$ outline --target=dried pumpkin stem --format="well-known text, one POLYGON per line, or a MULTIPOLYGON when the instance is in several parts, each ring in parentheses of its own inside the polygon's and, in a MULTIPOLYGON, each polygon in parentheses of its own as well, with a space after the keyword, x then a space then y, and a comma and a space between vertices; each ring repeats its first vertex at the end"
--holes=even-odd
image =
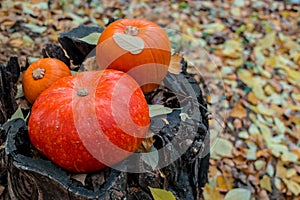
POLYGON ((133 26, 126 26, 125 31, 124 29, 124 33, 128 35, 135 36, 139 33, 139 29, 137 27, 133 26))
POLYGON ((88 91, 86 88, 79 88, 77 91, 77 95, 81 97, 87 96, 89 92, 88 91))
POLYGON ((45 73, 45 69, 41 68, 38 68, 32 71, 32 75, 35 80, 42 79, 44 77, 45 73))

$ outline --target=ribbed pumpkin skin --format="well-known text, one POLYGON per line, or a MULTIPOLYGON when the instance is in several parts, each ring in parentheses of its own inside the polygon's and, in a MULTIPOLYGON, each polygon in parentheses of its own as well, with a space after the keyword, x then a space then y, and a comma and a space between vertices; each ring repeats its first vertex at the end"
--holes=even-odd
POLYGON ((63 62, 57 59, 53 58, 44 58, 34 62, 28 67, 23 76, 22 83, 23 91, 26 98, 30 103, 33 103, 38 96, 46 89, 59 79, 66 76, 70 76, 71 72, 67 65, 63 62), (44 69, 45 71, 44 77, 40 79, 34 80, 32 72, 37 69, 39 68, 44 69))
POLYGON ((161 27, 154 23, 146 20, 130 19, 121 19, 110 24, 101 34, 98 41, 97 50, 96 48, 97 63, 100 69, 114 69, 129 73, 138 83, 142 85, 142 89, 145 94, 156 88, 166 75, 170 63, 171 53, 171 46, 167 35, 161 27), (144 42, 145 46, 144 49, 141 53, 135 54, 123 49, 114 41, 113 36, 116 33, 124 33, 124 32, 128 26, 139 28, 136 37, 140 37, 144 42), (139 72, 131 71, 134 67, 144 66, 144 69, 137 71, 139 72), (150 84, 143 85, 145 83, 149 83, 150 84))
POLYGON ((66 77, 61 79, 51 86, 40 95, 33 105, 28 125, 29 136, 32 143, 39 151, 55 163, 68 171, 84 173, 97 171, 108 165, 111 166, 121 161, 127 157, 139 147, 147 132, 150 121, 148 106, 144 96, 137 83, 128 75, 123 72, 112 70, 106 70, 104 71, 82 72, 74 76, 66 77), (78 96, 78 90, 84 88, 89 92, 86 96, 78 96))

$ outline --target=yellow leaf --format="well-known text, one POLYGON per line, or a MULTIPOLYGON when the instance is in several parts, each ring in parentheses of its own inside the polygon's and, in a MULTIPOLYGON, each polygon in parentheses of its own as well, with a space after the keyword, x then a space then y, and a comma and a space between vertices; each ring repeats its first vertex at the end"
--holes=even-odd
POLYGON ((212 34, 223 31, 225 29, 225 25, 221 23, 210 23, 212 24, 205 25, 205 29, 202 31, 208 34, 212 34))
POLYGON ((266 94, 268 95, 268 96, 273 94, 275 91, 275 89, 272 85, 268 84, 267 84, 264 89, 266 94))
POLYGON ((217 192, 217 189, 211 186, 207 183, 206 184, 203 191, 203 195, 205 200, 220 200, 222 199, 220 194, 218 190, 217 192))
POLYGON ((271 109, 267 107, 262 104, 259 104, 258 103, 257 108, 260 114, 261 113, 263 115, 272 116, 274 113, 275 112, 271 109))
POLYGON ((296 169, 292 168, 291 168, 287 170, 286 173, 286 177, 289 178, 293 177, 293 176, 297 175, 297 173, 296 169))
POLYGON ((300 185, 294 181, 283 178, 284 179, 282 179, 284 183, 285 183, 287 187, 294 195, 298 196, 300 193, 300 185))
POLYGON ((237 67, 241 66, 244 62, 245 61, 241 58, 237 58, 239 59, 228 59, 226 62, 226 64, 231 65, 229 66, 237 67))
MULTIPOLYGON (((257 98, 265 102, 269 102, 269 101, 266 95, 265 94, 263 89, 261 85, 254 85, 252 89, 253 92, 257 98)), ((255 82, 254 80, 251 81, 255 82)))
POLYGON ((300 86, 300 72, 297 70, 291 69, 290 67, 283 65, 280 66, 280 67, 285 70, 286 73, 289 79, 287 80, 293 84, 300 86))
POLYGON ((288 151, 287 149, 286 151, 284 151, 281 157, 281 160, 285 162, 297 162, 298 158, 298 157, 297 155, 293 153, 288 151))
POLYGON ((169 191, 164 190, 162 189, 149 187, 149 188, 154 199, 155 200, 176 200, 175 196, 169 191))
POLYGON ((265 49, 271 47, 272 47, 272 46, 275 42, 276 37, 276 33, 275 31, 273 32, 268 33, 265 37, 258 42, 257 47, 258 45, 261 49, 265 49))
POLYGON ((282 122, 284 121, 282 121, 276 117, 274 119, 275 125, 274 129, 277 134, 284 134, 286 129, 285 124, 282 122))
POLYGON ((254 162, 255 169, 259 171, 260 170, 264 168, 266 164, 266 162, 262 160, 258 160, 254 162))
POLYGON ((264 175, 262 179, 260 180, 260 184, 261 188, 265 189, 270 192, 272 192, 271 182, 270 181, 270 177, 268 175, 264 175))
POLYGON ((241 58, 243 56, 242 51, 243 49, 242 40, 238 38, 236 39, 227 40, 224 44, 224 46, 222 50, 222 55, 227 57, 234 58, 241 58))
POLYGON ((216 182, 217 180, 217 187, 222 189, 223 190, 227 191, 228 190, 232 189, 233 187, 232 185, 234 180, 233 178, 225 174, 221 175, 218 176, 216 182), (225 176, 225 180, 224 178, 225 176))
POLYGON ((278 161, 276 167, 276 176, 282 178, 286 178, 287 170, 284 166, 282 161, 278 161))

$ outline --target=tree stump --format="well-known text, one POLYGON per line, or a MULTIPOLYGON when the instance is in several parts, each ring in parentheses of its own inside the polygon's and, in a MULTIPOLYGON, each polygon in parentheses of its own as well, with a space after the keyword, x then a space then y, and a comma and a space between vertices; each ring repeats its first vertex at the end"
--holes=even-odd
MULTIPOLYGON (((107 167, 99 172, 84 174, 74 174, 64 170, 41 155, 37 151, 31 144, 28 135, 26 122, 21 118, 8 121, 0 127, 0 155, 1 159, 0 166, 0 184, 8 187, 0 196, 0 200, 14 199, 31 200, 48 200, 52 199, 83 200, 91 199, 110 200, 126 199, 131 200, 153 200, 149 187, 165 189, 172 192, 177 199, 184 200, 198 200, 202 193, 201 189, 208 180, 209 156, 209 128, 207 114, 207 106, 199 85, 194 78, 186 73, 186 62, 181 60, 182 72, 178 74, 168 73, 160 87, 145 96, 149 104, 159 104, 172 109, 172 112, 157 116, 151 117, 150 129, 153 134, 154 142, 153 146, 158 152, 157 156, 152 161, 142 159, 137 162, 130 162, 130 158, 119 164, 128 168, 127 172, 107 167), (143 173, 132 173, 129 169, 137 166, 147 171, 143 173), (163 163, 162 167, 158 167, 158 163, 163 163)), ((67 50, 70 60, 63 54, 60 46, 48 44, 43 51, 44 57, 55 57, 70 65, 71 59, 73 63, 82 64, 84 58, 93 46, 86 44, 79 54, 75 54, 78 49, 75 44, 79 43, 76 34, 79 29, 67 34, 63 34, 59 40, 65 50, 67 50)), ((1 103, 5 101, 3 95, 8 96, 12 109, 7 110, 5 105, 1 107, 5 122, 16 109, 13 86, 18 76, 12 76, 12 71, 19 75, 20 71, 16 72, 16 69, 7 69, 1 65, 1 88, 4 92, 1 97, 1 103)), ((103 29, 97 29, 99 33, 103 29)))
POLYGON ((31 144, 28 136, 26 122, 22 119, 15 119, 7 122, 2 126, 1 133, 1 138, 6 138, 6 143, 4 159, 2 169, 6 169, 8 189, 9 195, 11 199, 42 199, 46 200, 51 199, 101 199, 106 200, 125 199, 152 199, 148 186, 158 188, 163 188, 171 192, 179 199, 199 199, 201 192, 201 188, 207 181, 207 176, 209 164, 209 150, 208 123, 206 115, 206 105, 197 82, 187 74, 182 73, 178 75, 168 74, 164 81, 164 85, 169 87, 162 87, 146 96, 148 102, 163 102, 166 106, 181 109, 174 109, 173 112, 166 115, 163 121, 161 116, 152 117, 150 129, 155 133, 154 139, 155 139, 154 145, 156 149, 160 149, 166 146, 171 145, 159 155, 159 159, 170 159, 177 153, 176 150, 180 144, 171 141, 178 137, 180 141, 191 142, 188 149, 178 159, 161 169, 157 169, 144 173, 127 173, 108 168, 95 173, 80 175, 84 178, 82 182, 78 181, 75 174, 67 172, 40 155, 31 144), (182 79, 186 80, 197 96, 197 99, 188 100, 186 84, 182 79), (190 117, 183 121, 180 113, 187 113, 190 117), (192 133, 193 140, 189 139, 181 139, 192 133), (165 119, 169 123, 164 123, 165 119), (198 110, 201 112, 194 112, 198 110))

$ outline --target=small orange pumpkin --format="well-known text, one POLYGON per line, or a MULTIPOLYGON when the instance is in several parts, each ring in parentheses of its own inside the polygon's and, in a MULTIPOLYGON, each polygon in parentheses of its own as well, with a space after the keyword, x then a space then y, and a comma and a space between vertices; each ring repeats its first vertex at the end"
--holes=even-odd
POLYGON ((36 61, 31 64, 25 72, 23 76, 22 82, 23 92, 27 100, 31 103, 33 103, 38 96, 46 89, 59 79, 66 76, 70 76, 71 72, 67 65, 63 62, 57 59, 53 58, 44 58, 36 61))
POLYGON ((171 46, 167 35, 161 27, 154 23, 146 20, 130 19, 121 19, 112 23, 101 33, 96 50, 96 58, 99 69, 104 69, 109 68, 118 70, 129 73, 140 85, 144 93, 148 93, 157 87, 166 75, 170 61, 171 55, 171 46))

